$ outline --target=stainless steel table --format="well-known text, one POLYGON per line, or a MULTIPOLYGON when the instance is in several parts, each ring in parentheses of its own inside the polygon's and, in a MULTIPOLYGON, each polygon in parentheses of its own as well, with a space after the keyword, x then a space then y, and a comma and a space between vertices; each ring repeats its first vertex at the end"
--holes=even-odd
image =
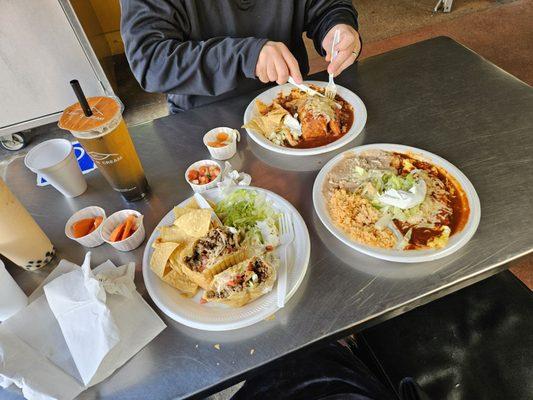
MULTIPOLYGON (((309 228, 312 244, 311 259, 308 273, 298 293, 274 318, 245 329, 221 333, 202 332, 178 324, 162 315, 168 326, 156 339, 106 381, 82 394, 81 398, 160 399, 204 395, 235 382, 269 362, 322 340, 335 338, 395 316, 487 277, 505 268, 505 263, 533 250, 533 91, 530 87, 448 38, 436 38, 365 60, 345 72, 337 81, 361 96, 368 109, 368 121, 364 131, 353 145, 378 142, 402 143, 431 151, 454 163, 471 179, 481 199, 482 217, 478 231, 469 244, 456 254, 435 262, 412 265, 404 265, 376 260, 352 251, 334 239, 324 228, 313 211, 311 189, 317 171, 333 154, 293 160, 270 156, 244 137, 232 162, 235 168, 251 173, 255 185, 272 190, 285 197, 300 211, 309 228)), ((53 189, 35 187, 35 176, 24 167, 21 159, 14 161, 8 169, 7 183, 30 210, 58 248, 59 257, 80 263, 86 250, 63 236, 64 223, 73 212, 88 205, 99 204, 110 213, 125 207, 133 207, 144 213, 147 232, 151 232, 159 220, 171 207, 192 194, 183 177, 186 165, 209 156, 201 140, 202 133, 216 126, 240 127, 245 107, 256 94, 164 118, 131 129, 153 191, 148 201, 128 204, 110 189, 98 173, 88 174, 89 191, 78 199, 67 200, 53 189)), ((122 255, 106 244, 92 250, 94 263, 110 259, 116 263, 137 261, 136 283, 139 291, 148 299, 141 275, 142 248, 122 255)), ((31 274, 11 266, 10 271, 29 294, 50 270, 31 274)), ((4 390, 0 397, 18 397, 4 390)))

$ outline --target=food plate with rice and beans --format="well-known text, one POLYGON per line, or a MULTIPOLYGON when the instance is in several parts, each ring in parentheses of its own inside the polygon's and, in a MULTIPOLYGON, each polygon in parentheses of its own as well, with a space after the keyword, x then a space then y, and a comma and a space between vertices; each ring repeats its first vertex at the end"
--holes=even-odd
POLYGON ((429 152, 406 146, 390 144, 373 144, 354 148, 340 154, 325 165, 317 176, 313 190, 313 200, 318 216, 331 233, 353 249, 374 257, 397 262, 418 262, 434 260, 456 252, 467 243, 476 231, 480 218, 480 202, 474 187, 465 175, 449 162, 429 152))

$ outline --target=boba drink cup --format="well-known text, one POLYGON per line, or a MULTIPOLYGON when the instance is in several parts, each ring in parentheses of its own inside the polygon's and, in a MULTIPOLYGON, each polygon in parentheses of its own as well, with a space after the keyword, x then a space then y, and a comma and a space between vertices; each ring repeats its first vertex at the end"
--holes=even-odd
POLYGON ((90 110, 89 117, 79 102, 70 106, 63 112, 58 124, 60 128, 68 130, 75 136, 95 163, 100 171, 114 190, 120 192, 127 201, 135 201, 143 198, 149 193, 149 188, 144 171, 125 123, 122 117, 122 105, 117 98, 102 96, 85 98, 90 110))
POLYGON ((34 271, 39 269, 49 263, 52 259, 55 253, 55 249, 46 235, 25 208, 8 188, 4 181, 0 178, 0 253, 17 265, 29 271, 34 271))

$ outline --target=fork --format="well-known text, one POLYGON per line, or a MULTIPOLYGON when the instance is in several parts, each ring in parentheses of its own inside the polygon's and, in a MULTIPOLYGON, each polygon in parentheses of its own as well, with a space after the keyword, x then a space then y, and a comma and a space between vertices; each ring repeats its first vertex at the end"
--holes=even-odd
POLYGON ((288 254, 289 245, 294 241, 294 230, 291 215, 284 213, 280 217, 279 221, 280 229, 280 245, 283 256, 281 264, 278 273, 277 296, 277 304, 279 308, 284 308, 287 289, 288 261, 289 261, 288 254))
MULTIPOLYGON (((337 92, 337 89, 334 80, 333 74, 329 73, 329 81, 327 87, 326 85, 325 93, 326 97, 330 99, 330 100, 334 100, 337 92)), ((340 31, 336 30, 334 34, 334 36, 331 49, 331 56, 332 54, 331 63, 335 59, 339 51, 335 51, 335 46, 339 43, 340 39, 340 31)))

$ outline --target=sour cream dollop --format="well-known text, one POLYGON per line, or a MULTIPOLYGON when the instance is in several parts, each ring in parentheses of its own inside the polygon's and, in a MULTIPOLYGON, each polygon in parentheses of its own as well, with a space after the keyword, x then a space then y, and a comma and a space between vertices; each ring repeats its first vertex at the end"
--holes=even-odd
POLYGON ((301 135, 301 126, 298 120, 294 117, 289 114, 288 114, 284 117, 283 121, 284 125, 288 127, 292 132, 296 133, 297 137, 301 135))
POLYGON ((427 191, 427 187, 425 182, 421 177, 408 191, 389 189, 383 192, 383 194, 377 196, 378 201, 383 204, 388 205, 402 209, 408 209, 416 206, 424 201, 427 191))

